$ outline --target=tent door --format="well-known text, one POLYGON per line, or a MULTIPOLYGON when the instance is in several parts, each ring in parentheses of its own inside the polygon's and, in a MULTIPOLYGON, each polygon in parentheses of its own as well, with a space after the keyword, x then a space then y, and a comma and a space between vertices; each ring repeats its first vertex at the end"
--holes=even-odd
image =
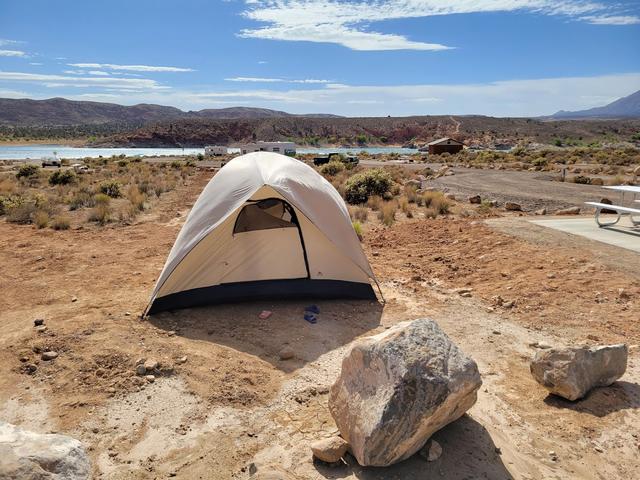
POLYGON ((243 281, 302 278, 310 278, 310 273, 304 239, 295 211, 291 205, 282 199, 270 198, 262 200, 246 202, 236 218, 233 230, 233 238, 227 258, 227 267, 222 283, 229 283, 243 281))

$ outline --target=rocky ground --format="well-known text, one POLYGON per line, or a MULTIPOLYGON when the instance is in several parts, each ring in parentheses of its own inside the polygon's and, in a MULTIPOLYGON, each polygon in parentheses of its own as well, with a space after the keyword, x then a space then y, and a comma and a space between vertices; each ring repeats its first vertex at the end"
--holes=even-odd
POLYGON ((0 223, 0 326, 0 419, 37 431, 63 433, 82 440, 89 449, 96 479, 184 478, 292 478, 297 479, 542 478, 632 478, 637 472, 640 449, 640 326, 640 261, 638 256, 583 239, 568 244, 565 236, 534 226, 523 227, 517 214, 487 221, 476 218, 407 219, 388 228, 367 223, 363 245, 381 284, 386 303, 321 301, 319 321, 313 326, 302 319, 305 302, 251 303, 169 312, 142 321, 139 316, 187 212, 211 173, 203 172, 194 183, 167 194, 161 206, 132 225, 64 231, 40 230, 0 223), (391 468, 360 468, 350 455, 342 466, 331 467, 311 459, 309 443, 337 432, 327 407, 328 392, 339 371, 341 360, 353 339, 380 332, 401 321, 423 317, 431 317, 478 364, 483 381, 478 401, 466 416, 434 434, 444 451, 438 461, 426 462, 419 454, 391 468), (583 343, 592 344, 626 342, 631 345, 628 372, 611 387, 594 390, 586 399, 573 403, 550 396, 529 374, 529 360, 539 346, 583 343), (289 345, 295 357, 283 361, 278 353, 289 345), (142 376, 135 374, 140 362, 151 368, 142 376), (275 313, 263 321, 257 316, 265 308, 275 313), (44 361, 43 352, 56 351, 58 357, 44 361), (34 319, 44 319, 44 325, 34 328, 34 319))

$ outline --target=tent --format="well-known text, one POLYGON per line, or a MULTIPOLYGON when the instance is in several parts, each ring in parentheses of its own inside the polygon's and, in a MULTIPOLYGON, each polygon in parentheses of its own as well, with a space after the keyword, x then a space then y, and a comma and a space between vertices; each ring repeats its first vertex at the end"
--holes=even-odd
POLYGON ((329 182, 303 162, 277 153, 256 152, 234 158, 215 175, 198 198, 177 238, 153 291, 146 313, 210 304, 259 299, 288 298, 338 298, 377 299, 369 281, 375 278, 352 225, 348 211, 340 195, 329 182))

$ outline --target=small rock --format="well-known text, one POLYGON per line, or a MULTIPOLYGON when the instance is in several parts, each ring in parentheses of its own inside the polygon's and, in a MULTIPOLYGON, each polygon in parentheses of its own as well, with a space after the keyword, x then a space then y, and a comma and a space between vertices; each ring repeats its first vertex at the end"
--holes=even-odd
POLYGON ((35 328, 36 332, 39 333, 44 333, 49 328, 45 325, 40 325, 36 327, 35 328))
POLYGON ((501 335, 501 332, 498 330, 494 330, 491 332, 495 335, 501 335))
POLYGON ((172 330, 170 331, 169 332, 168 330, 167 335, 171 337, 175 336, 176 332, 177 331, 172 330))
POLYGON ((124 315, 126 316, 130 316, 132 314, 128 311, 126 311, 124 315))
POLYGON ((71 299, 71 302, 77 302, 78 298, 75 296, 74 295, 71 299))
POLYGON ((552 348, 552 344, 551 346, 548 342, 542 341, 540 341, 536 343, 536 347, 542 349, 548 349, 552 348))
POLYGON ((152 383, 155 381, 155 376, 153 375, 146 375, 145 377, 147 381, 147 382, 152 383))
POLYGON ((54 359, 58 357, 58 353, 54 351, 46 351, 41 354, 41 358, 42 360, 49 361, 54 359))
POLYGON ((345 440, 338 436, 333 436, 333 437, 317 441, 311 444, 310 447, 315 458, 328 463, 334 463, 339 461, 345 454, 347 452, 348 444, 345 440))
POLYGON ((456 198, 455 194, 451 193, 446 193, 445 196, 447 199, 455 201, 456 199, 456 198))
POLYGON ((146 374, 146 369, 144 365, 142 364, 138 364, 136 367, 136 374, 141 376, 146 374))
POLYGON ((295 353, 291 347, 287 346, 286 346, 280 350, 279 354, 279 358, 282 360, 286 360, 290 359, 294 357, 295 353))
POLYGON ((625 344, 594 347, 585 346, 564 348, 556 348, 541 352, 537 352, 530 364, 530 371, 535 380, 542 385, 551 393, 572 401, 582 398, 594 387, 602 387, 610 385, 623 375, 627 368, 628 349, 625 344))
POLYGON ((547 214, 547 210, 546 208, 542 208, 537 210, 533 213, 536 215, 545 215, 547 214))
POLYGON ((570 208, 561 209, 555 212, 556 215, 579 215, 581 210, 580 207, 568 207, 570 208))
POLYGON ((177 359, 176 360, 176 364, 183 364, 187 362, 187 358, 188 357, 184 356, 177 359))
POLYGON ((441 445, 437 441, 433 440, 429 440, 425 445, 419 452, 419 455, 425 459, 429 462, 433 462, 440 458, 443 451, 441 445))
POLYGON ((474 204, 479 204, 481 203, 481 199, 480 195, 475 195, 468 198, 469 203, 474 204))
POLYGON ((37 370, 37 366, 34 364, 26 364, 24 368, 25 372, 29 374, 32 374, 36 372, 37 370))
POLYGON ((34 325, 35 327, 42 326, 44 323, 44 319, 35 319, 34 321, 34 325))
POLYGON ((597 452, 602 453, 604 452, 603 448, 599 446, 595 446, 594 449, 597 452))
POLYGON ((150 359, 146 361, 143 364, 146 371, 153 371, 157 369, 159 365, 159 362, 153 359, 150 359))
POLYGON ((506 202, 505 205, 505 209, 508 211, 522 211, 522 208, 520 204, 512 202, 506 202))
POLYGON ((555 273, 552 272, 547 274, 547 278, 552 279, 556 278, 556 277, 555 273))
POLYGON ((558 460, 558 457, 555 451, 549 451, 549 456, 551 460, 555 462, 556 461, 558 460))

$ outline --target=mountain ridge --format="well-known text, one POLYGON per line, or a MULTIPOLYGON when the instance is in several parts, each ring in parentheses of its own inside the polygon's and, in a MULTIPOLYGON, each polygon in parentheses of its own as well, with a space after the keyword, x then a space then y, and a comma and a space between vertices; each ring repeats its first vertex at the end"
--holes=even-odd
POLYGON ((640 117, 640 90, 629 95, 618 99, 604 106, 578 111, 567 111, 561 110, 548 117, 554 119, 577 119, 600 118, 633 118, 640 117))
POLYGON ((249 107, 230 107, 218 109, 204 109, 197 111, 184 111, 175 107, 143 103, 129 106, 104 102, 70 100, 60 97, 42 100, 0 98, 0 125, 13 126, 72 125, 83 125, 117 123, 127 123, 139 125, 165 121, 195 119, 251 119, 293 117, 324 118, 342 118, 336 115, 314 113, 298 115, 272 109, 249 107))

